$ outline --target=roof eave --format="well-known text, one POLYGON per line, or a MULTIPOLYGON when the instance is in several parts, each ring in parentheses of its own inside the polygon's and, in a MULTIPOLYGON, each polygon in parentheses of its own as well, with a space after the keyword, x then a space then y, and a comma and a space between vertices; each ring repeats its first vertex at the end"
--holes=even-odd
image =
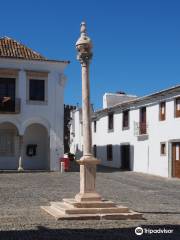
POLYGON ((47 59, 30 59, 22 58, 18 57, 20 58, 16 57, 12 57, 0 56, 0 60, 1 58, 4 59, 17 60, 32 61, 47 62, 57 63, 61 63, 70 64, 70 61, 68 60, 61 60, 47 59))
POLYGON ((100 114, 107 113, 111 111, 113 111, 117 109, 125 107, 129 107, 134 104, 137 104, 146 100, 149 100, 155 98, 159 96, 164 96, 164 93, 168 93, 173 92, 177 89, 179 89, 180 91, 180 85, 176 85, 176 86, 156 92, 149 95, 144 96, 128 101, 118 104, 115 105, 111 107, 99 110, 95 112, 95 117, 100 114))

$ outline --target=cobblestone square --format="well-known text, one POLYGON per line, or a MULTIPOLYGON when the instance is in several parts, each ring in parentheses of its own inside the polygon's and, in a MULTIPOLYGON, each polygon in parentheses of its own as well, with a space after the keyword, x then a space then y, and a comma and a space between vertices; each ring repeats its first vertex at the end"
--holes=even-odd
POLYGON ((62 174, 58 172, 43 172, 21 173, 0 173, 0 240, 13 239, 38 239, 54 239, 52 240, 61 239, 79 239, 111 239, 115 240, 120 239, 126 240, 127 239, 180 239, 180 181, 177 179, 170 179, 137 173, 131 172, 122 172, 111 168, 100 167, 97 176, 97 191, 104 197, 126 206, 138 212, 142 212, 145 219, 136 221, 132 220, 122 221, 118 220, 110 221, 111 220, 91 221, 56 221, 39 207, 43 205, 48 205, 50 201, 61 201, 62 198, 72 198, 79 191, 79 172, 75 171, 62 174), (170 234, 144 234, 140 236, 135 236, 134 229, 139 226, 144 228, 157 229, 172 229, 174 233, 170 234))

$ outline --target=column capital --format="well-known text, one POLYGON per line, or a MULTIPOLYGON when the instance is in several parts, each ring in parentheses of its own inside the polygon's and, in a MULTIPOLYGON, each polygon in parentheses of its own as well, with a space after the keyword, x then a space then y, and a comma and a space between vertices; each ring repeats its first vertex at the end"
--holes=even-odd
POLYGON ((86 67, 90 62, 90 61, 92 58, 93 54, 90 52, 78 52, 77 57, 77 59, 80 63, 82 67, 86 67))

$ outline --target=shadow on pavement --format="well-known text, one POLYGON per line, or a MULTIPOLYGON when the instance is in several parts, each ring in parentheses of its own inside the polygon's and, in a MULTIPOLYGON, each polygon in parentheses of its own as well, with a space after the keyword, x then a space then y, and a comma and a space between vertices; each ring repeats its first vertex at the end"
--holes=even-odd
MULTIPOLYGON (((116 168, 108 167, 100 165, 97 165, 97 172, 109 173, 114 172, 124 171, 123 172, 126 170, 121 170, 120 168, 116 168)), ((75 161, 71 161, 70 163, 70 167, 69 172, 79 172, 79 164, 75 161)))
POLYGON ((135 228, 122 228, 118 229, 114 228, 110 229, 50 229, 40 226, 37 227, 37 230, 20 230, 0 231, 0 239, 5 240, 34 240, 103 240, 101 239, 110 240, 132 240, 136 239, 149 240, 178 240, 180 239, 180 226, 176 225, 155 225, 151 226, 142 226, 142 228, 149 228, 155 230, 159 229, 173 230, 173 233, 159 233, 143 234, 140 236, 135 235, 135 228))

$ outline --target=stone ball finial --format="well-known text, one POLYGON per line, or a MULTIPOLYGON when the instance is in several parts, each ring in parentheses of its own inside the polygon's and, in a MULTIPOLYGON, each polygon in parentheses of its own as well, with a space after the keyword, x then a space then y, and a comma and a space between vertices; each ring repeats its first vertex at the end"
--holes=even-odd
POLYGON ((87 35, 86 34, 86 23, 84 21, 81 23, 81 27, 80 30, 81 34, 87 35))

